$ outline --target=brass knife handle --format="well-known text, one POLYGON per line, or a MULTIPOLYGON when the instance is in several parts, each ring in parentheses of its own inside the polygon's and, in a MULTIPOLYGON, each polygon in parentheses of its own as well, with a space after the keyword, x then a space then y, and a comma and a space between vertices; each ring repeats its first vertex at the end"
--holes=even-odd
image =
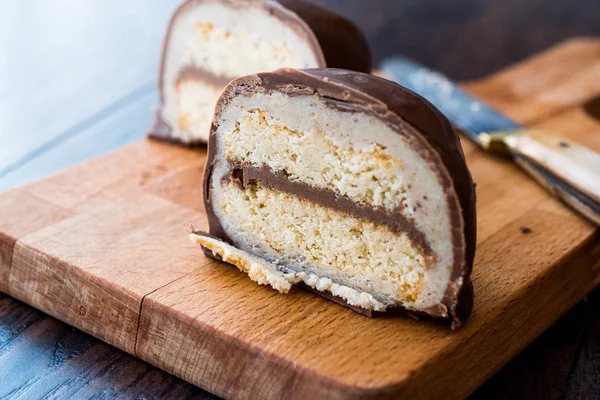
POLYGON ((516 162, 520 166, 532 177, 553 194, 600 228, 600 154, 564 138, 530 130, 523 130, 504 137, 504 141, 516 162))

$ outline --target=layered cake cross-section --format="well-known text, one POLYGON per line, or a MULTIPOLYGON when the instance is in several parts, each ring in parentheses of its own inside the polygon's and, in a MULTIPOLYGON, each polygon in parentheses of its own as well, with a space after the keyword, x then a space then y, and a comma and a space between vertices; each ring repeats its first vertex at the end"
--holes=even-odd
POLYGON ((152 137, 191 145, 204 144, 207 140, 215 104, 225 86, 234 78, 248 74, 277 69, 283 67, 301 68, 334 67, 369 72, 371 67, 370 51, 362 34, 354 25, 343 17, 321 6, 301 0, 187 0, 182 3, 174 13, 169 24, 165 38, 159 75, 160 105, 156 115, 156 121, 148 133, 152 137))
POLYGON ((470 275, 475 249, 475 191, 456 133, 446 118, 426 100, 394 83, 371 75, 337 69, 281 69, 271 73, 261 73, 240 78, 230 83, 218 101, 211 130, 208 157, 204 179, 204 201, 209 220, 209 233, 193 232, 190 239, 202 245, 207 255, 237 266, 259 284, 267 284, 284 293, 294 285, 304 286, 364 314, 399 311, 452 320, 458 327, 471 312, 473 296, 470 275))

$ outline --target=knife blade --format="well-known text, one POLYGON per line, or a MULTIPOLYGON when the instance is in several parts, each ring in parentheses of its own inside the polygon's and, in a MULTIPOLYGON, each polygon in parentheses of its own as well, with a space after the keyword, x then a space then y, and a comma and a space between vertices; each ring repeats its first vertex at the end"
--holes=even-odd
POLYGON ((463 90, 442 74, 427 68, 405 57, 397 56, 384 60, 380 67, 383 76, 388 78, 424 97, 443 113, 466 136, 486 151, 509 155, 523 170, 553 194, 593 223, 600 227, 600 154, 577 144, 565 138, 527 128, 509 118, 463 90))

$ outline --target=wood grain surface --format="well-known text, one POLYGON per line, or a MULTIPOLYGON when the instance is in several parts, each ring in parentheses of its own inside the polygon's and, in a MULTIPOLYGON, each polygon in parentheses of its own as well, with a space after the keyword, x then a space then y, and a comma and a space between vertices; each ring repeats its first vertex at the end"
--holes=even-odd
MULTIPOLYGON (((23 226, 20 222, 10 225, 15 229, 22 228, 8 240, 20 239, 14 246, 11 263, 4 265, 4 271, 10 265, 10 295, 75 326, 121 349, 133 353, 138 325, 141 300, 145 295, 195 269, 195 254, 173 258, 173 253, 164 249, 176 249, 180 246, 185 229, 180 221, 196 219, 197 213, 155 196, 145 194, 137 189, 155 174, 174 173, 180 167, 199 170, 205 157, 194 152, 155 143, 149 144, 113 154, 109 159, 94 160, 33 184, 7 193, 11 197, 28 195, 38 200, 37 210, 24 209, 33 217, 44 216, 55 224, 36 228, 29 220, 23 226), (50 214, 45 208, 59 207, 60 212, 50 214), (72 213, 59 221, 55 215, 65 215, 65 211, 72 213), (150 258, 143 257, 150 250, 155 255, 150 258)), ((7 216, 21 214, 14 207, 3 209, 7 216)))
MULTIPOLYGON (((199 186, 205 154, 203 150, 186 150, 163 144, 144 141, 5 194, 25 193, 61 210, 51 225, 19 234, 5 234, 8 243, 15 243, 9 268, 8 294, 207 390, 227 398, 302 398, 311 397, 356 398, 373 397, 464 398, 597 285, 600 275, 600 245, 594 228, 554 200, 510 163, 467 147, 467 162, 478 185, 480 234, 473 278, 477 301, 473 316, 465 328, 453 333, 439 324, 395 318, 368 319, 301 290, 285 297, 265 287, 258 287, 238 271, 208 259, 184 237, 187 221, 204 230, 207 221, 200 206, 199 186)), ((600 41, 573 41, 507 71, 513 80, 490 79, 524 104, 531 104, 542 114, 547 109, 534 106, 539 102, 562 102, 573 88, 590 87, 586 78, 578 81, 567 74, 540 74, 540 88, 563 88, 566 93, 546 98, 544 90, 520 91, 520 78, 554 65, 568 53, 600 49, 600 41)), ((485 98, 493 95, 482 82, 469 88, 485 98)), ((600 67, 600 51, 583 70, 600 67)), ((18 207, 0 210, 2 217, 22 213, 18 207)), ((560 108, 561 120, 578 116, 560 108)), ((574 127, 565 137, 581 135, 580 127, 574 127)), ((542 121, 533 114, 533 128, 542 121)), ((589 92, 589 98, 600 91, 600 86, 589 92)))
MULTIPOLYGON (((133 0, 123 7, 122 2, 108 0, 93 8, 93 19, 86 7, 42 7, 41 2, 8 0, 0 5, 0 46, 6 56, 0 60, 0 73, 11 78, 0 82, 0 143, 11 156, 11 169, 0 174, 0 189, 13 186, 106 151, 141 136, 151 117, 148 111, 155 102, 153 90, 142 82, 140 91, 103 97, 114 82, 118 90, 121 77, 134 70, 133 76, 152 79, 154 74, 141 72, 156 62, 157 50, 153 41, 162 34, 161 19, 166 19, 165 8, 172 7, 175 1, 152 2, 133 0), (24 153, 11 146, 16 133, 35 140, 35 152, 24 146, 24 153), (85 46, 57 48, 75 32, 85 46), (30 26, 44 18, 52 30, 29 30, 30 26), (120 50, 132 44, 139 46, 132 59, 120 50), (25 37, 30 32, 27 46, 15 45, 14 37, 25 37), (106 107, 96 111, 95 99, 106 99, 106 107), (131 29, 131 15, 139 15, 142 22, 131 29), (50 59, 56 67, 37 73, 50 59), (33 40, 53 34, 54 40, 33 40), (37 13, 28 12, 33 4, 39 8, 37 13), (96 32, 95 36, 84 36, 83 32, 96 32), (98 26, 83 30, 82 24, 98 26), (72 57, 64 57, 71 49, 72 57)), ((600 3, 590 0, 573 3, 559 0, 507 1, 461 0, 448 5, 445 1, 322 0, 352 18, 366 31, 377 60, 386 55, 402 53, 434 67, 457 79, 480 77, 573 35, 600 35, 600 3)), ((207 394, 27 306, 7 297, 0 297, 0 380, 11 383, 0 388, 0 398, 108 398, 116 396, 154 398, 213 398, 207 394)), ((598 366, 600 321, 598 294, 593 294, 588 302, 581 303, 476 393, 473 398, 598 398, 600 391, 598 366)), ((592 145, 599 143, 598 125, 581 109, 573 109, 550 117, 539 125, 577 134, 577 141, 592 145)), ((186 188, 165 186, 158 183, 155 190, 168 198, 186 198, 186 188)), ((27 195, 13 197, 12 202, 28 202, 34 211, 41 202, 27 195)), ((167 178, 163 182, 179 182, 192 172, 183 172, 167 178)), ((35 230, 53 222, 34 219, 35 230)), ((6 259, 7 248, 0 248, 0 254, 6 259)), ((1 231, 5 232, 8 224, 1 220, 1 231)), ((7 159, 0 156, 0 165, 7 159)))

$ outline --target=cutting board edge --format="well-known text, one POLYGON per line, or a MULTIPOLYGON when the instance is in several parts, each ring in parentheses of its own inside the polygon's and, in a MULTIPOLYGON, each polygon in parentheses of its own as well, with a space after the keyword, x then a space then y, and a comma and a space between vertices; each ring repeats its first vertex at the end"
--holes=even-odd
MULTIPOLYGON (((137 353, 137 337, 139 332, 140 326, 138 323, 138 327, 136 333, 136 339, 133 351, 134 355, 135 354, 137 353)), ((593 285, 597 285, 600 281, 599 280, 598 271, 596 271, 596 278, 591 280, 591 281, 593 285)), ((150 295, 150 292, 148 295, 144 295, 140 304, 140 310, 142 310, 143 303, 146 297, 150 295)), ((12 236, 8 238, 11 240, 16 239, 15 242, 17 242, 19 238, 12 237, 12 236)), ((558 319, 560 315, 556 315, 554 319, 558 319)), ((99 158, 108 157, 111 155, 106 155, 101 157, 99 158)), ((141 320, 141 314, 143 313, 139 312, 140 316, 139 320, 141 320)), ((518 64, 520 65, 526 63, 526 60, 525 62, 518 64)), ((597 43, 600 44, 600 41, 596 40, 597 43)), ((124 149, 120 149, 116 151, 123 150, 124 149)), ((586 295, 581 295, 581 297, 585 296, 586 295)), ((523 348, 525 345, 527 344, 523 344, 523 348)), ((135 144, 131 146, 135 146, 135 144)), ((495 74, 496 75, 491 75, 493 76, 497 75, 495 74)), ((68 321, 64 321, 67 322, 68 324, 68 321)), ((13 245, 15 244, 14 242, 13 245)), ((1 273, 0 276, 1 278, 1 273)))
MULTIPOLYGON (((186 375, 196 367, 188 364, 179 369, 168 363, 158 361, 149 349, 165 347, 166 343, 145 344, 140 350, 143 341, 152 341, 144 336, 153 335, 151 319, 167 319, 163 314, 169 314, 168 320, 189 321, 185 326, 194 325, 196 331, 201 332, 203 337, 219 337, 210 347, 217 347, 223 343, 230 343, 241 347, 239 355, 228 348, 228 356, 240 360, 251 359, 254 363, 257 355, 265 357, 264 364, 294 371, 294 388, 295 394, 307 387, 302 397, 326 393, 334 398, 384 398, 410 394, 415 398, 438 398, 435 394, 425 391, 437 382, 430 382, 431 376, 440 376, 441 372, 432 375, 430 368, 452 371, 451 365, 445 365, 454 361, 458 353, 467 358, 473 353, 464 345, 478 347, 470 340, 485 333, 491 338, 487 344, 493 347, 508 343, 515 346, 504 353, 503 360, 495 364, 473 384, 457 388, 465 391, 450 397, 450 391, 445 391, 446 398, 462 398, 473 391, 535 339, 557 320, 595 288, 600 277, 600 234, 591 234, 579 247, 554 266, 548 274, 541 276, 527 287, 522 287, 517 303, 534 304, 532 300, 550 293, 564 293, 564 287, 556 288, 555 278, 566 278, 563 282, 575 295, 566 297, 567 301, 560 301, 560 313, 547 312, 544 320, 534 319, 522 332, 528 335, 526 340, 514 344, 509 340, 513 332, 495 328, 506 326, 506 321, 524 314, 520 307, 510 307, 515 297, 498 306, 492 319, 485 318, 485 325, 480 325, 475 332, 470 332, 469 340, 442 349, 433 357, 429 358, 400 380, 379 386, 355 385, 321 374, 311 368, 295 365, 295 361, 286 359, 271 352, 249 344, 230 334, 197 320, 182 312, 173 310, 149 297, 143 299, 135 355, 145 361, 220 396, 231 398, 229 390, 236 385, 229 380, 226 387, 215 387, 212 378, 192 374, 186 375), (572 265, 587 265, 586 274, 580 273, 577 277, 570 273, 572 265), (319 386, 315 388, 315 382, 319 382, 319 386), (504 331, 504 335, 496 334, 504 331)), ((546 304, 537 301, 537 309, 528 308, 529 314, 538 316, 542 314, 546 304)), ((263 396, 267 398, 280 398, 291 394, 278 392, 263 396)), ((243 392, 243 382, 238 389, 243 392)), ((463 329, 469 329, 468 323, 463 329)))

